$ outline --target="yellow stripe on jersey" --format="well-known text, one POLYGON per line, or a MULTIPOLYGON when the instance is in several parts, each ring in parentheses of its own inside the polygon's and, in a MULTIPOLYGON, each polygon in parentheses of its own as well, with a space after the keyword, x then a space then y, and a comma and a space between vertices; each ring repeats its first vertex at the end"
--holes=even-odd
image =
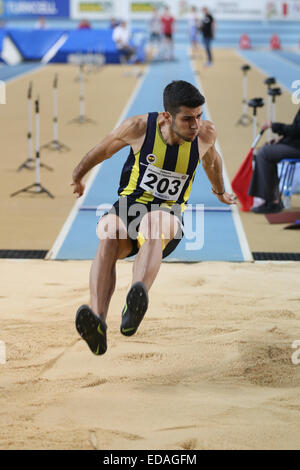
POLYGON ((155 167, 156 166, 160 168, 163 168, 167 146, 163 140, 160 129, 158 123, 158 118, 157 118, 155 139, 153 149, 153 153, 157 158, 155 163, 155 167))
MULTIPOLYGON (((180 145, 177 162, 176 166, 175 171, 176 172, 184 174, 188 174, 187 173, 189 162, 191 147, 191 142, 184 142, 184 143, 180 145)), ((185 208, 185 202, 181 204, 181 212, 184 212, 185 208)), ((186 195, 188 190, 191 185, 189 183, 189 185, 186 192, 185 193, 186 195)))
POLYGON ((139 165, 140 151, 135 154, 135 162, 132 168, 129 181, 128 184, 120 194, 122 196, 127 196, 133 193, 135 190, 137 186, 137 182, 139 177, 139 165))
MULTIPOLYGON (((157 118, 156 131, 154 143, 154 144, 152 153, 156 156, 156 160, 154 164, 156 166, 160 168, 163 168, 167 147, 162 138, 160 134, 160 132, 158 124, 158 120, 157 118)), ((145 191, 140 198, 137 199, 136 202, 146 203, 151 202, 153 201, 154 197, 145 191)))
POLYGON ((187 174, 188 165, 189 165, 191 146, 191 142, 185 142, 179 146, 179 149, 177 161, 175 172, 183 174, 187 174))

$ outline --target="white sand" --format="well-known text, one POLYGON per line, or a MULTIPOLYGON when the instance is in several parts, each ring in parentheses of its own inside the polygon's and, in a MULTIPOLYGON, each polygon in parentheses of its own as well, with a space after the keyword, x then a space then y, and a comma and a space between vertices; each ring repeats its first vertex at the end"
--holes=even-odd
POLYGON ((5 341, 7 350, 7 363, 0 366, 0 449, 238 449, 300 449, 299 399, 300 365, 292 364, 292 343, 300 338, 299 263, 275 264, 234 264, 226 263, 164 264, 150 293, 150 307, 135 337, 125 338, 119 332, 121 311, 130 282, 132 263, 119 262, 117 289, 113 298, 108 319, 108 352, 103 356, 94 356, 75 330, 74 319, 77 306, 89 302, 88 277, 90 262, 13 261, 0 260, 0 340, 5 341))

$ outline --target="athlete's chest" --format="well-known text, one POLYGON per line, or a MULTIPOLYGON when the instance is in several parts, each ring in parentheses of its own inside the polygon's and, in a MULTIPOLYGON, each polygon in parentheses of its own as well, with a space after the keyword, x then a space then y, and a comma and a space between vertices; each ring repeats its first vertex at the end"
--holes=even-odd
POLYGON ((176 201, 180 195, 183 188, 189 177, 187 174, 183 174, 173 171, 168 170, 149 164, 144 171, 142 179, 140 183, 140 187, 155 197, 167 200, 171 200, 176 201))

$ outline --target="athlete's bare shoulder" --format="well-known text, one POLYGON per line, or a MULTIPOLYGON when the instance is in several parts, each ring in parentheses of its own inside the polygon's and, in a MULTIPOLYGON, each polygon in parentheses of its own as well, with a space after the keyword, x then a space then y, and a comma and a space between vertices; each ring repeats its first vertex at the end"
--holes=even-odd
POLYGON ((147 128, 148 113, 147 114, 139 115, 133 116, 124 120, 117 130, 119 137, 127 143, 131 144, 135 141, 140 139, 145 136, 147 128))
POLYGON ((215 143, 217 135, 216 128, 214 124, 210 121, 206 120, 204 120, 200 122, 199 131, 198 138, 199 136, 200 141, 206 144, 210 144, 212 145, 215 143))

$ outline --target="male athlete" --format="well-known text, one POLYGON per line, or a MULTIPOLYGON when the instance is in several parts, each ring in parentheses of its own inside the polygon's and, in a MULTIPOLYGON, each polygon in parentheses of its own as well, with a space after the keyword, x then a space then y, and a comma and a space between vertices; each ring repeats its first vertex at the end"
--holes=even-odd
POLYGON ((109 158, 126 146, 130 146, 130 153, 123 167, 118 193, 119 198, 110 211, 100 218, 97 228, 97 234, 100 241, 97 252, 90 271, 90 284, 91 306, 84 305, 79 308, 76 315, 76 329, 95 355, 105 354, 107 347, 106 332, 107 328, 106 319, 110 301, 115 288, 117 260, 136 255, 134 262, 132 284, 123 307, 120 331, 123 335, 128 336, 135 334, 146 312, 148 305, 148 292, 158 273, 162 259, 167 256, 175 249, 183 235, 182 213, 188 201, 197 166, 201 160, 205 171, 212 185, 212 191, 220 201, 226 204, 234 204, 234 196, 225 192, 222 170, 222 160, 215 148, 216 130, 211 122, 202 120, 202 109, 205 99, 194 85, 184 81, 172 81, 164 90, 164 112, 154 112, 129 118, 105 137, 103 141, 87 153, 73 172, 74 193, 79 197, 83 194, 85 187, 82 179, 91 168, 109 158))

